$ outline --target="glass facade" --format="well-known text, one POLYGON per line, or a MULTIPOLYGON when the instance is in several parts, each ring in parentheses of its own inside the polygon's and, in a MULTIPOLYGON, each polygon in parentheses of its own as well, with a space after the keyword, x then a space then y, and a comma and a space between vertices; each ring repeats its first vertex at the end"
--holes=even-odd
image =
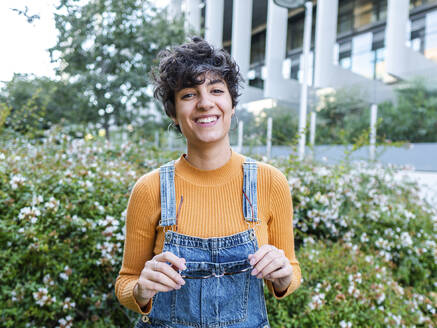
POLYGON ((387 13, 387 0, 340 0, 339 3, 338 15, 337 32, 339 34, 351 33, 370 24, 385 20, 387 13))
POLYGON ((425 26, 424 47, 423 45, 424 51, 424 55, 428 58, 437 62, 437 10, 435 10, 426 14, 425 26))
POLYGON ((424 5, 437 3, 437 0, 410 0, 410 6, 411 10, 413 8, 419 7, 424 5))
MULTIPOLYGON (((390 76, 386 72, 385 25, 387 17, 387 0, 339 0, 337 28, 338 42, 335 51, 335 63, 345 69, 350 70, 367 78, 379 80, 386 82, 391 82, 390 76)), ((408 32, 411 48, 423 54, 427 57, 437 62, 437 0, 410 0, 411 13, 411 23, 408 27, 408 32)), ((283 66, 283 77, 302 81, 301 63, 304 28, 304 11, 297 11, 288 19, 286 49, 286 62, 283 66)), ((263 27, 267 23, 264 11, 253 29, 250 57, 251 69, 252 74, 248 81, 250 85, 263 88, 263 81, 261 71, 265 59, 266 31, 263 27)), ((314 50, 316 14, 317 6, 313 8, 312 50, 314 50)), ((314 56, 311 56, 311 81, 313 76, 314 56)), ((254 0, 254 10, 258 0, 254 0)))

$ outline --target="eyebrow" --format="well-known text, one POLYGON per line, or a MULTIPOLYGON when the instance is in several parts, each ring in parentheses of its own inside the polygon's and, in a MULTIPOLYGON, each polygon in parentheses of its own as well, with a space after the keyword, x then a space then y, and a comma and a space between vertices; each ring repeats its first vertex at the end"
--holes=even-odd
POLYGON ((224 85, 224 81, 220 79, 217 79, 209 81, 207 85, 209 86, 214 84, 218 84, 219 83, 224 85))

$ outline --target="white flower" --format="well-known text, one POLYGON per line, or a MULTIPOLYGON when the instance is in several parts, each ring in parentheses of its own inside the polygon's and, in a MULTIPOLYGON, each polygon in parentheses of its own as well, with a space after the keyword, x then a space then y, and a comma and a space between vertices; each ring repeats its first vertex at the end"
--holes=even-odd
POLYGON ((344 321, 342 321, 339 323, 341 328, 350 328, 352 327, 352 323, 351 322, 347 322, 343 320, 344 321))
POLYGON ((5 155, 2 153, 0 153, 0 160, 5 160, 5 155))
POLYGON ((10 184, 12 189, 15 190, 20 186, 23 185, 23 184, 26 180, 22 175, 18 174, 19 175, 14 175, 11 179, 10 184))
POLYGON ((59 275, 61 279, 66 280, 68 280, 69 277, 68 276, 66 273, 62 272, 63 273, 59 273, 61 274, 59 275))
POLYGON ((403 232, 400 237, 401 241, 401 242, 403 245, 404 246, 412 246, 413 243, 411 237, 408 232, 403 232))

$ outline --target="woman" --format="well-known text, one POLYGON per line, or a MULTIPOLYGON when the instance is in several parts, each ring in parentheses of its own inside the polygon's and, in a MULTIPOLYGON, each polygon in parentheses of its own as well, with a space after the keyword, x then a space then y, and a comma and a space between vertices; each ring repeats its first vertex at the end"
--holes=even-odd
POLYGON ((166 112, 187 140, 187 151, 179 159, 141 177, 134 186, 128 205, 126 225, 126 237, 123 264, 116 283, 116 295, 124 306, 143 315, 136 327, 269 327, 264 300, 262 278, 276 298, 283 298, 298 288, 301 278, 300 267, 295 257, 292 221, 292 205, 289 187, 286 179, 280 171, 269 165, 256 162, 232 151, 228 134, 239 94, 238 90, 241 79, 237 65, 225 51, 214 48, 202 39, 195 37, 190 42, 161 52, 158 72, 155 76, 155 96, 161 100, 166 112))

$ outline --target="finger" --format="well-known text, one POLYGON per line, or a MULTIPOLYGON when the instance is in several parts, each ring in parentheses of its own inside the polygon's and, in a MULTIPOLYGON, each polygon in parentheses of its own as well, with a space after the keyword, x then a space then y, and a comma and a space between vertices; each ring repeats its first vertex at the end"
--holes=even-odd
POLYGON ((266 254, 263 259, 260 260, 255 266, 252 272, 252 275, 256 275, 258 277, 256 278, 261 278, 270 273, 282 267, 285 263, 285 258, 278 252, 271 251, 266 254))
POLYGON ((276 250, 276 247, 267 244, 262 246, 253 254, 250 254, 249 257, 250 263, 253 267, 254 266, 269 252, 273 250, 276 250))
POLYGON ((155 292, 167 292, 173 290, 174 288, 168 286, 155 281, 150 280, 143 278, 145 279, 141 279, 141 277, 138 282, 139 286, 141 289, 141 290, 145 289, 147 290, 151 290, 155 292))
POLYGON ((144 276, 145 280, 155 282, 173 289, 179 289, 182 284, 180 284, 169 277, 165 274, 159 271, 157 271, 147 270, 144 276))
MULTIPOLYGON (((283 268, 288 262, 286 258, 279 254, 275 254, 271 261, 265 265, 262 269, 258 270, 257 277, 258 278, 263 278, 273 272, 283 268)), ((260 261, 259 266, 261 263, 260 261)))
POLYGON ((152 271, 159 272, 160 272, 176 283, 180 285, 184 285, 186 283, 185 282, 180 274, 175 266, 171 266, 166 263, 162 262, 156 262, 154 266, 154 270, 152 271))
POLYGON ((154 257, 154 261, 155 260, 159 262, 167 262, 171 264, 176 266, 179 270, 185 270, 186 268, 185 264, 186 262, 184 258, 180 258, 176 256, 176 255, 172 253, 167 251, 159 254, 154 257))
POLYGON ((277 270, 272 272, 265 276, 265 279, 271 280, 278 279, 290 276, 292 273, 292 269, 291 265, 287 265, 277 270))

